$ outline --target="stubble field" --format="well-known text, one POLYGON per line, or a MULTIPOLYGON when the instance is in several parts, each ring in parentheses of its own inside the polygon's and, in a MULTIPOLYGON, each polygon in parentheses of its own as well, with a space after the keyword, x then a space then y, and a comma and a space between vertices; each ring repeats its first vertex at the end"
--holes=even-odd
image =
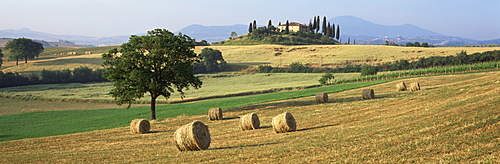
POLYGON ((246 106, 225 111, 224 115, 225 119, 221 121, 209 121, 206 115, 175 117, 155 122, 152 126, 152 133, 142 134, 131 134, 127 127, 57 136, 10 141, 0 143, 0 162, 5 163, 13 162, 18 163, 32 162, 45 163, 71 163, 75 162, 90 163, 268 163, 323 163, 336 162, 359 163, 373 162, 380 163, 413 162, 450 163, 494 163, 500 161, 500 112, 498 108, 500 104, 500 71, 424 77, 398 80, 373 86, 329 94, 330 102, 326 104, 316 104, 313 97, 308 97, 246 106), (194 120, 200 120, 209 125, 212 141, 209 150, 182 152, 178 151, 173 141, 173 134, 176 129, 194 120), (297 121, 297 131, 288 133, 277 134, 272 131, 271 117, 286 111, 292 113, 297 121), (262 129, 250 131, 242 131, 239 127, 239 116, 253 112, 259 115, 262 129), (419 81, 423 89, 416 92, 395 92, 395 84, 402 81, 407 83, 419 81), (361 99, 361 89, 371 88, 375 90, 375 99, 365 100, 361 99))

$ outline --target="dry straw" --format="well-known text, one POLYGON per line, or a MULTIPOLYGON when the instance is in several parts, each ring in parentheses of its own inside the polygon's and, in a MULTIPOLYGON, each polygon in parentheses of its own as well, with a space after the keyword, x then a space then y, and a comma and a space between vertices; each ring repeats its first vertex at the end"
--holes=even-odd
POLYGON ((404 82, 401 82, 396 85, 397 91, 406 91, 407 89, 407 88, 404 82))
POLYGON ((280 114, 275 117, 273 117, 272 121, 272 125, 275 132, 277 133, 281 133, 295 131, 296 129, 296 123, 294 118, 293 115, 288 112, 286 112, 281 114, 280 114))
POLYGON ((415 83, 411 83, 409 87, 409 90, 413 92, 413 91, 417 91, 420 90, 420 84, 417 82, 413 82, 415 83))
POLYGON ((180 151, 205 150, 210 146, 211 139, 210 137, 210 133, 207 125, 200 121, 193 121, 193 122, 185 125, 176 130, 174 134, 174 141, 177 147, 180 151))
POLYGON ((210 120, 222 120, 223 118, 222 109, 220 108, 210 108, 208 112, 208 116, 210 120))
POLYGON ((240 117, 241 122, 240 125, 242 130, 251 130, 260 129, 260 124, 259 117, 254 113, 250 113, 240 117))
POLYGON ((319 92, 321 93, 317 93, 316 96, 316 101, 318 104, 323 103, 327 103, 328 101, 328 94, 325 92, 319 92))
POLYGON ((374 97, 374 90, 372 89, 365 89, 362 91, 362 95, 363 99, 373 99, 374 97))
POLYGON ((144 133, 149 132, 150 128, 150 122, 148 120, 142 119, 135 119, 131 121, 130 125, 130 129, 132 133, 144 133))

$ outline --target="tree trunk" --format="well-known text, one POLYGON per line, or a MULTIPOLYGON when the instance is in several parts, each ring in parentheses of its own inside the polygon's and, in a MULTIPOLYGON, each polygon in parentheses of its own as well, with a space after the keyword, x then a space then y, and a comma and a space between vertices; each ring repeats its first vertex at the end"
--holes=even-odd
POLYGON ((25 57, 25 63, 27 63, 28 57, 25 57))
POLYGON ((152 94, 151 97, 151 120, 156 120, 156 108, 154 107, 156 107, 155 103, 156 105, 156 99, 158 96, 152 94))

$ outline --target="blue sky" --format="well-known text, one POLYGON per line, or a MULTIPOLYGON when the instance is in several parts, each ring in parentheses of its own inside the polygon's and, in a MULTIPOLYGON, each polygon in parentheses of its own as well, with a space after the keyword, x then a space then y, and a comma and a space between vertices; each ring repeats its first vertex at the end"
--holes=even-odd
POLYGON ((183 0, 179 1, 169 0, 2 0, 0 8, 0 30, 27 28, 37 31, 60 34, 95 36, 100 37, 143 33, 155 28, 164 28, 174 32, 191 24, 212 25, 222 25, 247 24, 255 19, 260 24, 266 24, 270 18, 274 23, 289 20, 307 23, 311 17, 318 15, 333 18, 337 16, 349 15, 358 17, 381 25, 398 25, 409 23, 429 30, 447 35, 482 40, 496 39, 500 38, 500 0, 361 0, 249 0, 183 0))

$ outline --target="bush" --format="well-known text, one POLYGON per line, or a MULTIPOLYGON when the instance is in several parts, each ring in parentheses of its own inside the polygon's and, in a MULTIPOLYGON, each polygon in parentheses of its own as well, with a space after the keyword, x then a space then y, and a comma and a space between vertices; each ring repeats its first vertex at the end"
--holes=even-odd
POLYGON ((328 73, 326 74, 325 74, 318 80, 320 84, 325 85, 333 84, 333 82, 334 76, 332 74, 328 73))
POLYGON ((366 64, 362 66, 361 69, 361 76, 376 75, 377 73, 376 69, 374 69, 376 68, 370 65, 366 64))

